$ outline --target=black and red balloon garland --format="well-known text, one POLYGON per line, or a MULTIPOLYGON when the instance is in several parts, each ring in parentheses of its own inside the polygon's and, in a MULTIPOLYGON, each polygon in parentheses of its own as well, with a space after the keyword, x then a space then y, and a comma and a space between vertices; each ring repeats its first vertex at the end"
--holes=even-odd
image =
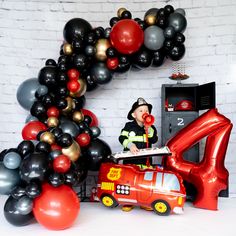
POLYGON ((50 229, 62 229, 70 227, 79 211, 79 204, 71 187, 77 187, 86 179, 88 170, 93 171, 98 171, 101 164, 106 157, 111 154, 111 149, 107 143, 98 138, 101 132, 98 126, 98 120, 94 113, 84 108, 86 100, 85 93, 94 90, 101 84, 105 84, 111 81, 114 73, 123 73, 133 68, 141 70, 150 66, 157 67, 161 66, 167 58, 176 61, 181 59, 185 53, 185 37, 182 33, 186 30, 187 23, 184 9, 175 9, 170 5, 166 5, 163 9, 152 8, 147 11, 142 19, 138 18, 132 18, 131 12, 124 8, 118 9, 117 16, 110 19, 110 27, 105 28, 101 27, 94 28, 85 19, 77 18, 69 20, 64 27, 63 33, 64 41, 60 50, 60 55, 57 61, 50 59, 46 60, 45 65, 39 72, 38 77, 26 80, 19 87, 17 91, 17 99, 21 106, 31 112, 22 131, 23 141, 15 148, 4 150, 0 153, 0 194, 6 194, 10 195, 4 207, 4 215, 8 222, 17 226, 27 225, 35 217, 38 222, 50 229), (51 209, 50 201, 56 201, 57 205, 64 204, 67 209, 67 214, 63 213, 62 209, 55 208, 51 209), (50 214, 46 216, 43 212, 51 212, 55 212, 60 216, 56 219, 50 214), (73 204, 67 203, 70 198, 73 204))

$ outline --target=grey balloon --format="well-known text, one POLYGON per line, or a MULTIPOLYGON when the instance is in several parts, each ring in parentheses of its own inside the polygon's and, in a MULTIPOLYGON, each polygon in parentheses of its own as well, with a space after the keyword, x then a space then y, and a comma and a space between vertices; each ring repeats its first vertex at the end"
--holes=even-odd
POLYGON ((20 183, 20 179, 19 172, 18 170, 12 170, 7 168, 2 164, 4 163, 0 163, 0 194, 6 194, 6 195, 10 194, 13 189, 20 183))
POLYGON ((186 15, 185 10, 181 8, 177 8, 174 12, 175 13, 179 13, 183 15, 184 17, 186 15))
POLYGON ((144 34, 144 44, 148 49, 152 50, 156 50, 160 49, 163 45, 165 39, 163 31, 160 27, 153 25, 154 26, 149 26, 149 27, 145 29, 144 34))
POLYGON ((175 33, 175 30, 173 26, 169 26, 164 30, 164 34, 165 38, 166 38, 170 39, 174 37, 175 33))
POLYGON ((112 78, 112 73, 107 67, 104 63, 100 62, 101 63, 96 63, 91 69, 91 78, 98 84, 105 84, 109 82, 112 78))
POLYGON ((40 85, 37 90, 36 90, 38 95, 42 96, 47 94, 48 93, 48 89, 47 86, 43 85, 40 85))
POLYGON ((25 81, 21 84, 20 85, 17 90, 17 99, 19 103, 24 109, 29 110, 33 104, 35 100, 36 102, 35 93, 38 88, 40 84, 39 85, 38 79, 34 78, 32 78, 25 81))
POLYGON ((62 154, 61 150, 54 150, 52 151, 51 151, 49 155, 50 155, 50 159, 53 160, 57 157, 62 154))
POLYGON ((25 123, 28 123, 32 121, 38 121, 38 118, 35 117, 30 114, 26 117, 25 123))
POLYGON ((92 130, 92 136, 93 138, 97 138, 101 133, 101 131, 99 127, 93 126, 91 127, 90 128, 91 132, 92 130))
POLYGON ((20 165, 21 161, 21 157, 18 153, 14 152, 10 152, 6 154, 3 159, 3 163, 6 168, 11 169, 17 169, 20 165))
POLYGON ((33 207, 33 200, 27 196, 22 196, 17 202, 15 208, 16 206, 16 210, 18 210, 20 214, 25 215, 29 214, 32 211, 33 207))
POLYGON ((184 32, 187 26, 187 22, 186 17, 179 13, 175 13, 175 12, 171 14, 170 15, 168 19, 168 26, 173 26, 175 30, 175 32, 184 32))
POLYGON ((77 125, 74 122, 70 121, 67 121, 63 122, 60 126, 61 130, 62 128, 63 133, 67 133, 71 135, 73 137, 77 137, 79 133, 79 129, 77 125))

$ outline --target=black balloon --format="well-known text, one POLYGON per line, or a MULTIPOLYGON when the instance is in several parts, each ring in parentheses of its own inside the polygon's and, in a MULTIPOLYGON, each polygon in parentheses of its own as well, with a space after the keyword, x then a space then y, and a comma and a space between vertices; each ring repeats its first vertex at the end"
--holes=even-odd
POLYGON ((143 20, 139 21, 138 22, 138 23, 142 29, 143 30, 145 30, 147 26, 145 22, 146 21, 141 21, 143 20))
MULTIPOLYGON (((94 45, 96 43, 97 39, 98 36, 97 36, 96 32, 91 32, 87 34, 85 38, 85 42, 88 44, 94 45)), ((97 30, 98 33, 101 31, 97 30)))
POLYGON ((165 12, 165 16, 166 14, 167 16, 174 12, 174 7, 170 5, 166 5, 164 8, 165 12))
POLYGON ((25 141, 27 140, 23 141, 18 145, 17 149, 19 154, 23 157, 29 154, 29 153, 33 153, 34 151, 34 145, 32 141, 25 141))
POLYGON ((39 101, 35 101, 30 110, 31 115, 36 117, 39 118, 39 119, 44 117, 45 115, 46 117, 46 109, 43 103, 39 101))
POLYGON ((58 128, 60 127, 56 127, 52 129, 51 132, 55 137, 57 140, 62 133, 63 133, 62 129, 58 128))
POLYGON ((69 94, 69 90, 65 87, 60 86, 60 88, 59 86, 56 90, 56 95, 60 98, 64 98, 68 96, 69 94))
POLYGON ((119 20, 119 18, 118 17, 114 17, 110 19, 110 26, 113 27, 119 20))
POLYGON ((4 215, 7 221, 11 224, 15 226, 24 226, 29 224, 32 222, 33 222, 34 217, 32 212, 31 212, 28 214, 24 215, 19 212, 16 207, 17 205, 18 200, 14 199, 11 195, 7 200, 4 206, 4 215))
POLYGON ((84 122, 87 123, 88 127, 91 123, 92 121, 92 118, 90 116, 86 115, 84 117, 84 122))
POLYGON ((99 62, 99 63, 94 64, 91 69, 91 78, 98 84, 105 84, 109 82, 112 78, 112 72, 108 69, 104 63, 99 62))
POLYGON ((91 27, 90 23, 83 19, 79 18, 74 18, 67 22, 64 28, 63 32, 64 38, 68 43, 72 43, 73 40, 78 39, 83 39, 87 33, 88 34, 92 29, 92 25, 91 27))
POLYGON ((106 54, 108 58, 112 58, 117 56, 117 52, 115 48, 111 47, 110 47, 106 50, 106 54))
POLYGON ((87 90, 85 90, 89 92, 92 91, 98 87, 98 84, 92 79, 90 74, 87 74, 85 78, 85 79, 87 86, 87 90))
POLYGON ((76 172, 77 171, 75 171, 71 169, 72 170, 70 170, 66 173, 65 173, 64 177, 65 175, 65 181, 64 183, 68 185, 75 186, 78 184, 78 176, 76 172))
POLYGON ((38 152, 42 152, 48 154, 51 150, 51 148, 50 144, 46 142, 41 141, 39 142, 38 143, 35 148, 36 151, 38 152))
POLYGON ((164 52, 160 50, 157 51, 153 53, 153 57, 152 66, 156 66, 157 67, 162 65, 164 61, 165 57, 164 52))
POLYGON ((11 196, 16 199, 19 199, 26 194, 25 190, 26 189, 20 186, 16 186, 18 187, 15 187, 11 193, 11 196))
POLYGON ((166 51, 170 51, 174 46, 174 44, 173 40, 169 39, 166 39, 164 42, 163 46, 166 51))
POLYGON ((85 54, 88 56, 94 56, 96 52, 96 50, 94 46, 90 45, 86 46, 85 50, 85 54))
POLYGON ((36 197, 40 196, 40 195, 42 191, 41 184, 39 184, 35 182, 31 182, 27 187, 26 185, 25 191, 26 195, 31 198, 36 198, 36 197))
POLYGON ((143 48, 138 51, 138 52, 134 54, 133 59, 133 65, 137 67, 138 68, 145 68, 150 66, 152 62, 152 52, 147 49, 143 48))
POLYGON ((131 65, 128 61, 128 63, 119 63, 116 69, 114 70, 117 72, 122 73, 126 72, 130 70, 131 65))
POLYGON ((51 59, 47 59, 45 63, 46 66, 56 66, 57 64, 55 60, 51 59))
POLYGON ((161 17, 157 19, 156 25, 163 29, 166 27, 167 23, 166 18, 165 17, 161 17))
MULTIPOLYGON (((68 58, 66 55, 61 55, 58 59, 58 64, 62 62, 67 63, 69 59, 68 58)), ((62 46, 63 46, 63 45, 62 44, 62 46)))
POLYGON ((64 85, 66 85, 69 79, 68 78, 67 74, 65 72, 59 71, 61 72, 58 72, 56 80, 59 84, 64 85))
POLYGON ((132 19, 132 15, 130 11, 124 10, 126 11, 123 11, 121 15, 121 19, 132 19))
POLYGON ((105 29, 104 32, 104 37, 107 39, 109 39, 111 31, 111 28, 109 27, 105 29))
POLYGON ((54 97, 52 95, 48 94, 47 94, 42 97, 42 101, 43 105, 47 108, 53 106, 54 104, 54 97))
POLYGON ((84 129, 88 128, 88 124, 86 122, 82 121, 81 122, 80 121, 78 125, 77 123, 77 125, 81 131, 82 133, 84 130, 84 129))
POLYGON ((98 27, 93 30, 95 34, 98 39, 101 38, 105 37, 104 36, 104 28, 100 26, 101 27, 98 27))
POLYGON ((88 64, 88 60, 86 56, 83 54, 76 54, 74 55, 73 56, 73 65, 80 71, 86 68, 88 64))
POLYGON ((94 138, 94 139, 98 137, 101 133, 101 131, 99 127, 93 126, 91 127, 90 128, 91 132, 92 130, 92 138, 94 138))
POLYGON ((68 68, 67 63, 65 62, 61 62, 58 64, 58 68, 60 72, 66 72, 68 68))
POLYGON ((30 154, 23 159, 20 166, 20 170, 19 172, 21 179, 28 183, 29 183, 34 180, 43 182, 47 176, 49 168, 49 161, 47 155, 43 153, 32 153, 34 154, 30 154))
POLYGON ((52 87, 56 86, 57 69, 56 67, 52 66, 47 66, 43 67, 40 71, 38 76, 38 80, 40 84, 45 85, 50 88, 54 88, 52 87))
POLYGON ((62 98, 58 100, 57 99, 56 106, 60 109, 65 109, 67 106, 67 100, 63 98, 62 98))
POLYGON ((57 138, 57 141, 58 145, 59 145, 64 148, 71 146, 71 145, 73 141, 72 136, 70 134, 66 133, 62 134, 57 138))
POLYGON ((96 139, 91 141, 91 142, 89 146, 86 151, 86 153, 88 160, 88 169, 92 171, 98 171, 102 162, 107 156, 111 154, 111 150, 108 144, 104 141, 98 138, 96 139))
POLYGON ((178 46, 174 46, 169 52, 168 55, 173 61, 177 61, 181 59, 184 56, 185 52, 185 48, 184 44, 182 44, 178 46))
POLYGON ((84 95, 82 96, 81 96, 77 98, 73 98, 73 100, 75 104, 75 110, 79 110, 84 107, 85 103, 86 103, 86 99, 84 95))
POLYGON ((72 46, 74 54, 75 53, 79 53, 83 52, 83 50, 85 46, 85 42, 81 39, 74 39, 72 42, 72 46))
POLYGON ((64 184, 65 180, 64 176, 63 174, 55 173, 57 172, 50 174, 48 180, 51 185, 55 187, 57 187, 64 184))
POLYGON ((160 8, 157 12, 157 16, 158 18, 161 17, 165 17, 166 16, 166 12, 164 8, 160 8))
POLYGON ((176 35, 174 39, 174 41, 176 45, 180 45, 184 43, 185 41, 185 36, 181 33, 177 32, 179 33, 176 33, 176 35))

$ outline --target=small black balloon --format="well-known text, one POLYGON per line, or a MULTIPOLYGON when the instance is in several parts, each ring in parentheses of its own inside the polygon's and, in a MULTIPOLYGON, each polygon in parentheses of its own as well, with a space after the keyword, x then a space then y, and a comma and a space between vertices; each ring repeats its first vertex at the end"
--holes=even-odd
POLYGON ((60 62, 58 65, 58 70, 61 72, 66 72, 68 68, 68 67, 66 62, 60 62))
POLYGON ((57 99, 56 106, 60 109, 65 109, 67 106, 67 100, 63 98, 62 98, 58 100, 57 99))
POLYGON ((139 21, 138 22, 139 26, 143 29, 141 30, 145 30, 147 26, 145 22, 146 21, 141 21, 143 20, 139 21))
POLYGON ((97 37, 96 32, 90 32, 86 35, 85 40, 86 44, 94 45, 96 43, 97 39, 97 37))
POLYGON ((38 80, 40 84, 45 85, 49 88, 54 88, 52 87, 56 86, 57 69, 57 67, 51 66, 47 66, 43 67, 40 71, 38 76, 38 80))
POLYGON ((64 183, 68 185, 74 186, 75 187, 78 183, 78 177, 76 171, 72 170, 70 170, 64 175, 65 177, 65 181, 64 183))
POLYGON ((82 133, 84 130, 84 129, 88 128, 88 124, 86 122, 82 121, 77 124, 77 125, 81 131, 82 133))
POLYGON ((87 57, 83 54, 81 54, 75 55, 77 54, 73 55, 73 65, 80 71, 86 68, 88 64, 87 65, 88 61, 87 57))
POLYGON ((92 118, 90 116, 86 115, 84 117, 84 122, 89 126, 92 122, 92 118))
POLYGON ((176 45, 180 45, 184 43, 185 41, 185 37, 182 33, 178 32, 177 32, 175 37, 174 40, 174 41, 176 45))
POLYGON ((19 199, 26 194, 25 190, 26 189, 20 186, 16 186, 18 187, 15 187, 11 193, 11 196, 15 199, 19 199))
POLYGON ((46 66, 56 66, 57 64, 55 60, 51 59, 47 59, 45 63, 46 66))
POLYGON ((61 134, 58 138, 57 141, 58 145, 59 145, 64 148, 71 146, 71 145, 73 141, 72 136, 70 134, 66 133, 63 133, 65 134, 61 134))
POLYGON ((83 50, 85 46, 85 42, 81 39, 74 39, 72 42, 72 44, 73 52, 78 53, 76 54, 83 52, 83 50))
POLYGON ((46 109, 43 103, 39 101, 35 101, 30 110, 31 115, 36 117, 39 118, 44 117, 46 114, 46 109))
POLYGON ((85 103, 86 103, 86 99, 84 95, 79 97, 73 98, 73 100, 75 104, 75 110, 79 110, 84 107, 85 103))
POLYGON ((93 31, 98 39, 105 37, 104 36, 104 28, 100 26, 100 27, 95 28, 93 31))
POLYGON ((181 59, 184 56, 185 52, 185 48, 184 44, 182 44, 178 46, 174 46, 169 52, 168 55, 173 61, 177 61, 181 59))
POLYGON ((87 45, 89 46, 86 46, 85 50, 85 54, 88 56, 92 56, 95 55, 96 51, 95 47, 91 45, 87 45))
POLYGON ((30 214, 23 215, 18 211, 16 207, 17 205, 18 200, 14 199, 11 195, 7 200, 4 206, 4 215, 7 221, 11 224, 15 226, 24 226, 29 224, 32 222, 33 222, 34 217, 32 212, 28 213, 30 214))
POLYGON ((38 142, 38 143, 35 148, 36 151, 38 152, 42 152, 47 154, 51 151, 51 147, 50 144, 42 141, 38 142))
POLYGON ((60 137, 59 136, 63 133, 62 129, 58 128, 60 127, 56 127, 52 129, 51 132, 55 137, 56 139, 60 137))
POLYGON ((174 46, 174 44, 173 40, 169 39, 166 39, 164 42, 163 46, 166 51, 170 51, 174 46))
POLYGON ((134 54, 133 58, 133 62, 134 66, 135 66, 139 68, 145 68, 150 66, 152 61, 152 52, 147 49, 143 48, 138 51, 138 52, 134 54))
POLYGON ((126 11, 123 11, 121 15, 121 19, 132 19, 132 15, 130 11, 124 10, 126 11))
POLYGON ((54 104, 54 97, 49 94, 47 94, 42 97, 42 101, 43 105, 47 108, 53 106, 54 104))
POLYGON ((163 53, 160 49, 159 51, 157 51, 153 53, 153 57, 152 66, 153 66, 157 67, 162 65, 164 61, 165 57, 164 51, 163 53))
POLYGON ((112 58, 117 56, 117 52, 115 48, 111 47, 110 47, 106 50, 106 54, 108 58, 112 58))
POLYGON ((42 191, 41 184, 35 182, 31 182, 30 184, 26 186, 25 191, 26 195, 31 198, 35 198, 39 196, 40 196, 40 195, 42 191))
POLYGON ((87 86, 87 90, 88 92, 92 91, 97 88, 98 84, 92 79, 90 74, 87 74, 85 78, 85 79, 87 86))
POLYGON ((57 187, 64 184, 65 180, 64 176, 63 174, 55 173, 57 172, 50 174, 48 180, 51 185, 55 187, 57 187))
POLYGON ((109 39, 111 31, 111 27, 107 27, 104 31, 104 37, 107 39, 109 39))
POLYGON ((99 127, 93 126, 91 127, 90 128, 91 132, 92 130, 92 138, 94 139, 98 137, 101 133, 101 131, 99 127))
POLYGON ((161 17, 165 17, 166 16, 166 12, 164 8, 160 8, 157 12, 157 16, 158 18, 161 17))
POLYGON ((68 61, 68 57, 65 55, 63 55, 59 57, 58 60, 58 64, 62 62, 67 63, 68 61))
POLYGON ((19 154, 23 157, 29 154, 29 153, 33 153, 34 151, 34 145, 32 141, 29 141, 25 140, 23 141, 18 145, 17 149, 19 154))
POLYGON ((157 19, 156 25, 163 29, 166 27, 167 23, 166 18, 165 17, 161 17, 157 19))
POLYGON ((117 17, 112 17, 110 20, 110 26, 113 27, 119 20, 119 18, 117 17))
POLYGON ((168 16, 172 13, 174 12, 174 7, 171 5, 167 5, 164 7, 165 13, 165 15, 168 16))
POLYGON ((68 96, 69 94, 69 89, 68 91, 67 87, 63 86, 59 86, 58 88, 57 86, 56 92, 55 90, 57 97, 62 98, 64 98, 68 96))
POLYGON ((119 63, 124 64, 130 63, 129 62, 129 58, 128 57, 124 55, 120 55, 118 59, 119 61, 119 63))
POLYGON ((62 85, 66 85, 69 79, 66 73, 62 71, 59 71, 56 79, 57 82, 62 85))
POLYGON ((91 137, 92 136, 92 132, 88 126, 87 128, 85 128, 83 129, 83 133, 85 133, 89 135, 91 137))
POLYGON ((134 18, 134 21, 138 22, 142 20, 139 18, 134 18))
POLYGON ((119 73, 124 73, 130 70, 131 64, 129 63, 119 63, 116 69, 114 70, 119 73))

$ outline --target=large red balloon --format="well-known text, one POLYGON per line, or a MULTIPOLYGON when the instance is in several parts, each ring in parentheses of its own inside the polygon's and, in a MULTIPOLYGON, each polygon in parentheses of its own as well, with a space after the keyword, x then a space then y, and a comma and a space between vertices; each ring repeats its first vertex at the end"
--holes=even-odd
POLYGON ((232 126, 232 122, 224 116, 218 113, 217 109, 211 109, 184 128, 168 141, 166 145, 168 146, 172 154, 165 161, 166 168, 179 173, 187 181, 193 184, 197 190, 197 195, 194 204, 197 207, 212 210, 217 210, 217 204, 219 192, 227 188, 228 184, 228 172, 224 165, 225 156, 232 126), (193 163, 183 159, 183 153, 205 137, 207 137, 204 156, 200 163, 193 163))
POLYGON ((144 41, 144 33, 142 29, 136 21, 129 19, 123 19, 125 20, 121 20, 115 24, 111 31, 110 35, 110 39, 112 44, 117 50, 119 52, 123 54, 131 54, 139 50, 144 41))
POLYGON ((34 199, 34 203, 33 212, 36 219, 39 223, 49 229, 56 230, 60 230, 68 228, 73 224, 76 219, 80 209, 80 203, 78 198, 76 194, 71 187, 64 185, 58 187, 54 187, 48 184, 44 184, 42 187, 42 192, 40 196, 34 199))
POLYGON ((98 126, 98 120, 95 114, 89 110, 85 109, 81 109, 81 110, 83 114, 83 115, 87 115, 91 117, 92 119, 92 123, 91 121, 90 127, 94 126, 98 126))
POLYGON ((32 121, 28 123, 27 123, 24 127, 22 131, 22 136, 24 140, 36 140, 37 135, 40 131, 44 131, 47 130, 47 126, 41 122, 39 121, 32 121))

